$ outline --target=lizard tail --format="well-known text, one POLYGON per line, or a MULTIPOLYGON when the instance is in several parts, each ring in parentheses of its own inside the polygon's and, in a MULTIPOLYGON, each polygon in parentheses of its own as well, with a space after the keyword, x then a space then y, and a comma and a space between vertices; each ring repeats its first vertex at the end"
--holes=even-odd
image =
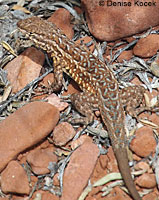
POLYGON ((103 121, 107 128, 109 136, 111 140, 113 148, 118 164, 119 169, 123 179, 127 188, 134 200, 141 200, 141 199, 136 189, 135 185, 131 176, 130 170, 128 162, 128 157, 126 147, 126 136, 124 126, 124 121, 125 115, 124 117, 124 112, 121 101, 119 100, 121 99, 119 94, 118 87, 117 83, 114 81, 114 86, 112 82, 111 87, 109 87, 106 91, 102 88, 106 88, 104 87, 99 87, 98 91, 99 103, 99 107, 100 111, 103 121), (108 92, 107 90, 112 90, 108 92))
POLYGON ((141 198, 138 193, 136 189, 135 185, 132 179, 130 169, 128 163, 128 159, 127 152, 126 148, 121 148, 115 149, 114 147, 114 152, 117 160, 119 169, 122 176, 125 184, 134 200, 141 200, 141 198))

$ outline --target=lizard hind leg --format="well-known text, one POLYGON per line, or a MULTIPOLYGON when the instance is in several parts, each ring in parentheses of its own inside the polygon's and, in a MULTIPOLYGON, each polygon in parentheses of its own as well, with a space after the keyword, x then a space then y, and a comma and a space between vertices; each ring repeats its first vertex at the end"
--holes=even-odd
POLYGON ((143 101, 144 97, 144 93, 146 92, 145 88, 142 86, 132 86, 120 90, 121 100, 122 98, 122 104, 124 107, 126 112, 129 114, 133 117, 135 117, 139 122, 139 118, 138 115, 145 111, 155 112, 159 112, 159 105, 155 105, 155 107, 150 107, 146 106, 145 102, 143 101))
POLYGON ((71 95, 71 101, 73 105, 79 113, 80 113, 85 117, 75 118, 69 121, 73 124, 82 124, 87 125, 93 122, 94 118, 94 114, 93 111, 98 109, 98 105, 96 100, 94 96, 94 95, 91 94, 86 92, 83 92, 79 93, 75 93, 71 95))
POLYGON ((146 107, 144 103, 143 102, 144 95, 145 91, 145 88, 143 86, 139 86, 135 85, 137 86, 132 86, 121 89, 120 92, 122 103, 122 104, 124 107, 126 112, 137 119, 138 114, 142 112, 142 110, 144 111, 146 107), (142 104, 142 107, 139 106, 142 104))

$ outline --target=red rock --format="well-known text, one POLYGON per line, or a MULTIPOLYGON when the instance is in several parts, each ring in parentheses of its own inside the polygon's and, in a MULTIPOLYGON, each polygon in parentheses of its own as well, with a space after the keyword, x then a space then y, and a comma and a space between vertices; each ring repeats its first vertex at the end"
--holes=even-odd
POLYGON ((141 85, 143 83, 136 77, 130 82, 136 85, 141 85))
POLYGON ((136 164, 135 167, 136 170, 144 170, 149 171, 150 170, 150 166, 145 162, 140 162, 136 164))
POLYGON ((14 59, 5 66, 5 70, 7 70, 8 74, 8 79, 11 83, 12 87, 12 92, 16 93, 17 92, 33 80, 39 76, 45 57, 43 53, 35 48, 31 47, 31 48, 26 49, 21 55, 14 59))
POLYGON ((119 172, 117 162, 113 151, 112 147, 108 149, 108 153, 107 154, 109 161, 107 167, 110 172, 119 172))
POLYGON ((145 38, 141 38, 137 43, 133 49, 133 51, 134 55, 145 58, 150 57, 151 57, 156 54, 159 49, 159 35, 154 34, 150 34, 152 35, 149 35, 145 38))
POLYGON ((12 200, 28 200, 28 196, 25 195, 25 198, 23 194, 23 196, 13 195, 12 196, 12 200))
POLYGON ((29 194, 30 191, 29 184, 26 172, 25 171, 21 165, 16 161, 11 161, 6 168, 1 174, 1 188, 4 193, 10 193, 25 194, 29 194))
POLYGON ((133 156, 133 160, 138 161, 142 160, 141 159, 140 157, 135 154, 133 154, 132 158, 133 156))
POLYGON ((59 197, 55 195, 48 192, 44 192, 42 195, 42 200, 59 200, 59 197))
POLYGON ((80 7, 74 6, 74 8, 78 14, 82 14, 83 11, 82 10, 80 7))
POLYGON ((130 146, 131 150, 135 152, 138 156, 145 157, 155 152, 156 144, 155 138, 154 138, 153 134, 153 130, 149 127, 145 127, 147 126, 140 128, 136 131, 136 136, 132 141, 130 144, 130 146))
MULTIPOLYGON (((81 38, 78 40, 74 42, 79 45, 84 44, 84 45, 92 41, 92 38, 87 36, 81 38)), ((91 44, 88 48, 91 52, 93 52, 95 44, 94 46, 94 42, 93 44, 91 44)), ((87 46, 85 47, 87 48, 87 46)))
POLYGON ((156 192, 152 192, 148 194, 143 197, 143 200, 157 200, 158 199, 158 195, 156 194, 154 193, 156 192))
POLYGON ((31 175, 30 178, 30 183, 32 186, 36 184, 35 183, 38 181, 38 177, 33 175, 31 175))
POLYGON ((58 146, 62 146, 64 145, 74 137, 76 132, 75 131, 71 124, 70 124, 66 122, 61 122, 63 123, 58 124, 55 128, 53 132, 53 138, 54 144, 58 146))
POLYGON ((39 190, 37 191, 33 194, 33 200, 59 200, 59 197, 53 194, 52 194, 48 191, 39 190))
POLYGON ((92 139, 87 135, 81 135, 79 138, 73 141, 71 141, 71 149, 74 150, 79 146, 83 144, 83 143, 87 141, 88 142, 92 142, 92 139))
MULTIPOLYGON (((150 115, 148 119, 154 123, 154 124, 159 125, 159 116, 155 113, 154 112, 151 116, 150 115)), ((157 130, 159 130, 158 128, 157 130)))
POLYGON ((68 107, 68 103, 66 102, 62 102, 62 101, 57 95, 53 93, 53 94, 50 95, 46 98, 47 102, 56 107, 57 107, 59 111, 62 111, 68 107))
POLYGON ((138 179, 137 177, 136 183, 141 187, 148 188, 151 189, 149 188, 154 188, 156 185, 156 179, 154 174, 152 174, 144 173, 144 174, 139 177, 138 179))
POLYGON ((54 177, 53 178, 53 182, 54 186, 60 186, 59 177, 59 173, 56 173, 54 177))
POLYGON ((123 60, 130 60, 131 59, 133 55, 132 50, 128 50, 130 51, 123 51, 117 59, 119 62, 123 62, 123 60))
POLYGON ((81 91, 77 83, 73 80, 71 80, 69 85, 68 86, 67 91, 63 91, 65 92, 61 95, 63 96, 66 96, 70 94, 77 93, 81 91))
POLYGON ((27 156, 27 160, 31 167, 33 172, 38 175, 49 173, 50 172, 49 168, 48 170, 49 162, 57 162, 57 158, 55 154, 53 152, 53 148, 49 148, 45 149, 36 149, 30 152, 27 156))
POLYGON ((99 161, 101 168, 105 170, 108 164, 108 159, 107 155, 100 155, 99 160, 99 161))
POLYGON ((34 102, 26 105, 16 111, 7 118, 0 123, 0 171, 6 166, 8 162, 15 158, 21 152, 22 152, 28 148, 31 147, 39 142, 44 138, 52 131, 59 119, 59 111, 53 106, 45 102, 34 102))
POLYGON ((38 147, 42 149, 45 149, 49 147, 52 147, 52 143, 51 145, 50 142, 48 140, 44 140, 38 147))
POLYGON ((25 166, 27 161, 26 160, 27 151, 26 153, 21 153, 17 156, 16 160, 20 163, 19 164, 23 165, 24 164, 25 166))
MULTIPOLYGON (((92 195, 89 193, 90 197, 88 196, 84 199, 86 200, 97 200, 98 199, 92 195)), ((103 200, 100 198, 99 197, 98 200, 103 200)), ((94 191, 94 188, 93 189, 94 191)))
MULTIPOLYGON (((133 42, 134 41, 134 37, 132 36, 130 37, 125 38, 123 39, 129 43, 133 42)), ((142 33, 141 32, 141 34, 142 34, 142 33)))
POLYGON ((108 156, 106 155, 100 155, 100 156, 97 161, 96 165, 91 176, 91 182, 92 184, 99 180, 101 178, 107 175, 107 167, 109 160, 108 161, 108 156))
POLYGON ((62 195, 61 200, 77 200, 83 190, 88 183, 88 181, 92 172, 94 168, 99 154, 99 150, 97 146, 97 145, 94 144, 89 142, 85 142, 85 143, 81 145, 78 149, 74 151, 70 158, 70 162, 69 162, 67 167, 65 170, 64 174, 63 191, 62 195))
POLYGON ((159 58, 157 55, 157 58, 151 63, 150 68, 151 72, 156 76, 159 77, 159 58))
POLYGON ((107 200, 131 200, 131 198, 123 191, 118 187, 116 187, 109 193, 111 193, 108 198, 107 200))
POLYGON ((71 23, 71 17, 70 12, 63 8, 60 8, 54 12, 53 15, 47 20, 53 23, 64 32, 66 36, 70 39, 72 39, 74 35, 73 27, 71 23))
MULTIPOLYGON (((159 4, 157 3, 156 2, 156 6, 138 6, 134 5, 134 1, 124 1, 125 2, 131 4, 131 6, 108 6, 107 3, 108 1, 110 5, 110 1, 102 0, 97 1, 95 0, 94 1, 90 0, 82 0, 81 2, 83 9, 85 12, 86 18, 90 32, 98 39, 101 40, 111 41, 115 40, 132 35, 136 33, 141 32, 159 24, 159 4)), ((118 2, 118 3, 122 3, 123 1, 115 0, 113 0, 114 4, 118 2)), ((138 2, 144 2, 142 1, 135 1, 138 2)))
POLYGON ((44 77, 42 81, 41 80, 40 85, 44 85, 46 87, 50 87, 50 83, 51 85, 54 81, 54 74, 53 73, 49 73, 48 75, 44 77))

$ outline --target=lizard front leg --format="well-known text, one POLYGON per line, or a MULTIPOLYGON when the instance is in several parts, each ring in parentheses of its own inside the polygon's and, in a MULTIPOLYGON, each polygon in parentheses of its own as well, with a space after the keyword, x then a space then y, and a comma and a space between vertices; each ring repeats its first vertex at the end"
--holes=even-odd
POLYGON ((54 56, 53 58, 54 68, 54 81, 51 86, 52 90, 53 91, 57 91, 61 89, 63 80, 63 69, 66 65, 65 61, 63 61, 58 57, 54 56))

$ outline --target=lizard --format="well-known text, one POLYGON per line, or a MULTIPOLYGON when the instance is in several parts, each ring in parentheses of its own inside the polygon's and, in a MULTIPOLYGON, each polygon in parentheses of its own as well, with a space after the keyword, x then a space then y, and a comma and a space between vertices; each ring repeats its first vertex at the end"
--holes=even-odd
POLYGON ((64 33, 52 23, 35 16, 33 17, 21 20, 17 24, 18 28, 23 35, 34 43, 35 47, 39 48, 51 54, 53 59, 55 82, 52 84, 53 90, 57 90, 62 87, 63 72, 65 72, 73 79, 76 81, 83 92, 71 95, 71 100, 79 112, 87 117, 82 121, 87 124, 91 123, 93 120, 92 108, 98 108, 99 110, 103 121, 108 131, 109 137, 110 137, 114 153, 116 157, 119 169, 125 184, 130 194, 134 200, 142 200, 136 189, 135 185, 131 176, 128 160, 127 149, 127 142, 124 124, 125 116, 124 108, 126 100, 129 95, 133 100, 132 106, 137 107, 141 102, 145 88, 138 86, 129 87, 125 90, 119 90, 119 85, 113 73, 106 64, 95 56, 83 45, 79 45, 68 39, 64 33), (135 100, 136 93, 140 94, 139 96, 139 100, 135 100))

